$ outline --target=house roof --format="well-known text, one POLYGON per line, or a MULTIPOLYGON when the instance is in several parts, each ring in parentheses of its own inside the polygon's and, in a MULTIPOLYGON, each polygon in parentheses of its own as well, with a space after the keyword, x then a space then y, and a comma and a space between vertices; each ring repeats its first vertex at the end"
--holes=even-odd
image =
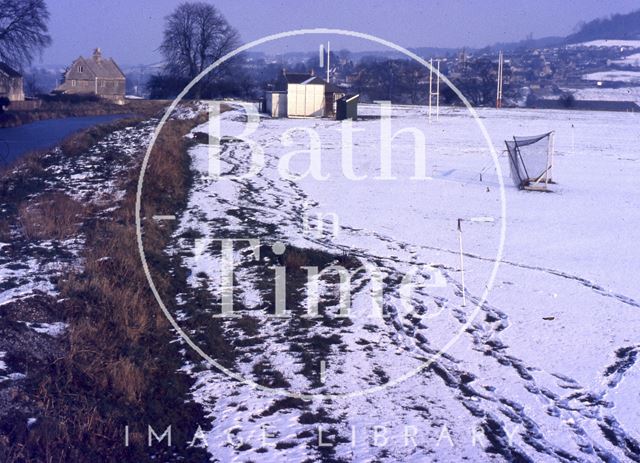
POLYGON ((282 73, 283 79, 286 83, 296 84, 300 84, 308 80, 313 76, 307 73, 289 73, 285 71, 282 73))
POLYGON ((276 86, 276 90, 281 91, 286 90, 287 84, 319 85, 325 85, 325 93, 346 93, 345 90, 333 84, 326 82, 323 78, 306 73, 290 73, 283 71, 282 77, 276 86))
POLYGON ((0 71, 10 77, 23 77, 20 73, 16 71, 4 62, 0 62, 0 71))
POLYGON ((94 52, 91 58, 79 57, 74 64, 75 66, 79 61, 86 65, 88 71, 96 77, 101 78, 123 78, 125 77, 123 73, 112 58, 103 58, 99 48, 94 51, 94 52))

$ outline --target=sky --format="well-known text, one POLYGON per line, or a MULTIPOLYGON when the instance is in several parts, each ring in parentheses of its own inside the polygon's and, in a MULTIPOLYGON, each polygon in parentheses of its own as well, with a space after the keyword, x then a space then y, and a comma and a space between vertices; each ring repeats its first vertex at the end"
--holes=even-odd
MULTIPOLYGON (((396 43, 404 47, 481 47, 498 42, 522 41, 530 32, 534 38, 566 35, 573 32, 579 22, 618 13, 627 13, 640 7, 639 0, 348 0, 204 0, 216 6, 240 34, 243 41, 248 42, 274 33, 303 28, 337 28, 367 33, 396 43)), ((122 65, 149 64, 162 61, 157 49, 162 39, 164 18, 180 4, 181 0, 47 0, 51 16, 49 26, 53 43, 33 65, 65 64, 80 55, 88 56, 95 47, 100 47, 105 55, 112 57, 122 65)), ((333 49, 347 48, 356 51, 381 49, 377 44, 342 36, 325 37, 302 36, 262 46, 259 50, 273 53, 316 50, 321 40, 331 39, 333 49)))

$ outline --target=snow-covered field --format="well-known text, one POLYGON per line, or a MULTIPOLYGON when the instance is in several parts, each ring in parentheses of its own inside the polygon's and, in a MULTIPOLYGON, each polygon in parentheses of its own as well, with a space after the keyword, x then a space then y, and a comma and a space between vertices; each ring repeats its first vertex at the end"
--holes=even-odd
POLYGON ((612 61, 613 63, 625 66, 634 67, 640 67, 640 53, 634 53, 629 55, 625 56, 621 59, 612 61))
MULTIPOLYGON (((252 179, 210 181, 207 177, 209 147, 200 144, 191 150, 195 179, 187 210, 181 215, 171 250, 191 272, 187 279, 190 289, 180 296, 174 311, 182 326, 196 340, 203 336, 201 316, 219 310, 219 301, 202 307, 203 292, 215 301, 220 299, 220 238, 259 238, 264 246, 280 241, 299 250, 314 249, 338 263, 350 258, 377 265, 384 275, 384 319, 372 317, 371 282, 363 273, 354 278, 350 323, 336 323, 337 287, 330 281, 319 285, 319 292, 332 302, 321 305, 322 317, 304 322, 309 284, 296 287, 297 297, 286 300, 291 318, 268 318, 263 315, 273 299, 272 266, 281 261, 263 246, 260 261, 253 260, 249 244, 235 248, 237 319, 217 319, 236 355, 230 361, 214 350, 205 352, 250 383, 233 380, 205 362, 191 359, 184 368, 198 379, 192 394, 208 411, 213 429, 206 433, 206 444, 213 457, 222 461, 313 461, 335 458, 351 461, 601 461, 640 460, 638 391, 640 375, 636 361, 640 347, 640 297, 637 275, 640 211, 637 206, 640 167, 640 114, 484 109, 478 111, 498 154, 509 137, 556 131, 553 193, 523 192, 511 186, 506 157, 499 157, 505 185, 506 214, 503 218, 497 170, 488 168, 480 181, 479 172, 492 165, 488 147, 473 119, 463 110, 444 108, 437 123, 427 124, 425 107, 393 107, 392 131, 415 126, 425 132, 429 180, 409 180, 414 168, 412 135, 402 135, 393 140, 393 181, 372 181, 380 172, 379 119, 354 121, 354 174, 369 177, 360 181, 346 179, 342 168, 340 123, 327 120, 263 119, 251 138, 264 147, 266 166, 252 179), (286 181, 276 168, 284 154, 308 145, 307 133, 299 133, 287 147, 281 143, 280 134, 294 126, 317 130, 322 142, 322 172, 329 180, 286 181), (418 266, 412 314, 402 306, 397 283, 414 266, 418 266), (480 304, 499 250, 501 220, 507 221, 504 254, 485 304, 480 304), (457 222, 462 219, 467 304, 463 306, 457 222), (326 214, 322 230, 310 223, 318 212, 326 214), (338 216, 338 233, 333 233, 328 213, 338 216), (279 388, 280 394, 258 388, 255 384, 279 388)), ((222 146, 222 172, 245 173, 249 157, 246 144, 230 142, 222 146)), ((237 136, 245 125, 240 110, 223 113, 222 134, 237 136)), ((304 154, 292 157, 292 171, 302 173, 309 164, 304 154)), ((378 107, 361 105, 359 113, 374 116, 378 107)), ((193 132, 207 132, 206 124, 193 132)))
POLYGON ((630 71, 612 70, 610 71, 604 71, 591 73, 583 75, 583 80, 597 81, 620 82, 625 82, 633 84, 640 84, 640 71, 630 71))
POLYGON ((637 48, 640 49, 640 40, 632 40, 610 39, 612 40, 605 39, 600 40, 596 40, 574 44, 568 45, 571 47, 610 47, 629 48, 633 49, 637 48))
POLYGON ((564 88, 563 91, 571 92, 577 100, 597 100, 620 101, 634 101, 640 104, 640 86, 636 86, 632 87, 612 88, 582 88, 578 89, 570 88, 564 88))

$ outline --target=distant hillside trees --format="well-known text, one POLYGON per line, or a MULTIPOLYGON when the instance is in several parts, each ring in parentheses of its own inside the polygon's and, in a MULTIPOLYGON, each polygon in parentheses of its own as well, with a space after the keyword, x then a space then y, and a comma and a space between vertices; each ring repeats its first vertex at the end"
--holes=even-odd
POLYGON ((599 18, 589 22, 580 24, 577 32, 567 37, 567 43, 576 43, 602 39, 640 39, 640 10, 625 14, 617 14, 607 18, 599 18))
POLYGON ((428 80, 429 72, 427 68, 414 61, 406 59, 377 59, 372 57, 362 59, 358 64, 349 68, 350 73, 354 76, 352 80, 353 92, 361 95, 364 101, 389 100, 395 103, 425 104, 428 97, 428 80))
POLYGON ((0 62, 5 62, 14 67, 21 68, 31 63, 35 54, 39 53, 52 42, 48 32, 47 23, 49 19, 49 13, 44 0, 0 0, 0 62))
MULTIPOLYGON (((467 61, 461 69, 450 76, 450 80, 473 106, 492 106, 496 104, 497 90, 497 65, 490 58, 480 58, 467 61)), ((441 97, 446 104, 461 104, 462 102, 454 91, 445 84, 441 90, 441 97)), ((509 65, 505 63, 504 74, 503 95, 507 96, 511 90, 509 84, 511 73, 511 69, 509 65)))
MULTIPOLYGON (((151 97, 159 98, 174 97, 192 80, 213 63, 240 45, 239 34, 213 5, 201 2, 186 2, 181 4, 166 19, 163 39, 160 49, 166 62, 163 71, 150 79, 148 85, 151 97)), ((242 58, 236 56, 210 72, 192 89, 189 96, 195 98, 209 98, 225 96, 236 96, 242 94, 246 85, 242 58)))

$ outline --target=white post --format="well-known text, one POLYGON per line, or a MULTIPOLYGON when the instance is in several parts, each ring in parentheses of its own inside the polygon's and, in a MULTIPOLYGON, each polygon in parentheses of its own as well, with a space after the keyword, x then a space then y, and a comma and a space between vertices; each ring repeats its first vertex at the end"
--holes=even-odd
POLYGON ((326 79, 329 84, 330 80, 330 41, 328 41, 327 44, 327 74, 326 72, 327 77, 326 79))
POLYGON ((436 120, 439 120, 439 107, 440 77, 440 60, 437 60, 437 75, 436 96, 436 120))
POLYGON ((461 277, 462 291, 462 296, 463 300, 462 307, 466 307, 466 293, 464 273, 463 245, 461 223, 462 219, 458 218, 458 223, 457 221, 458 229, 459 240, 460 262, 461 277))
POLYGON ((501 108, 502 99, 503 79, 503 53, 501 50, 499 53, 498 60, 497 93, 496 104, 496 108, 501 108))
POLYGON ((555 131, 552 131, 550 137, 549 158, 549 173, 548 177, 550 181, 553 181, 553 158, 555 147, 555 131))

